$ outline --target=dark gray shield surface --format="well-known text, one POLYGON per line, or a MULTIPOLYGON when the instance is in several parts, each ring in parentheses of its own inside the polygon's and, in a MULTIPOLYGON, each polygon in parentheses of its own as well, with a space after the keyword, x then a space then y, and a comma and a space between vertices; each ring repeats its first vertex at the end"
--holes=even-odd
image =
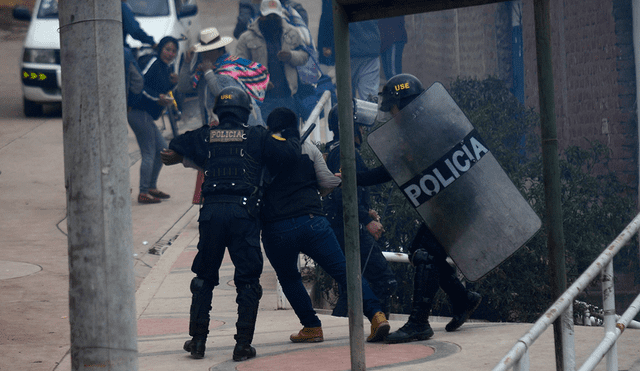
POLYGON ((498 163, 464 114, 441 84, 435 83, 390 120, 370 133, 367 140, 373 151, 407 198, 421 216, 467 279, 475 282, 496 267, 527 242, 541 228, 541 221, 498 163))

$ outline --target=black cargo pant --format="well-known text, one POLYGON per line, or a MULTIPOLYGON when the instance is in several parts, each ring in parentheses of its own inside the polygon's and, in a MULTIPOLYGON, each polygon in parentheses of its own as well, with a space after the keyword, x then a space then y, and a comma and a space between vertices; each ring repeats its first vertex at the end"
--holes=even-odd
POLYGON ((260 228, 259 221, 248 213, 245 207, 239 203, 227 202, 218 202, 203 205, 200 211, 198 252, 192 264, 192 271, 197 275, 191 283, 192 301, 190 313, 190 335, 196 338, 206 339, 210 320, 211 305, 214 287, 219 284, 219 270, 224 257, 226 248, 235 267, 234 280, 237 293, 238 315, 236 339, 238 343, 251 344, 253 336, 259 303, 262 293, 259 280, 263 267, 263 260, 260 244, 260 228))

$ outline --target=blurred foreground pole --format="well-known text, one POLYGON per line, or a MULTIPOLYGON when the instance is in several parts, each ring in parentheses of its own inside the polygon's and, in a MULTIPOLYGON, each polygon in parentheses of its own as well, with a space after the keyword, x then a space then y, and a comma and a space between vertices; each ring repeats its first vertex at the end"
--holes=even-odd
MULTIPOLYGON (((553 69, 550 35, 550 11, 549 0, 534 0, 534 9, 538 82, 541 123, 542 154, 543 160, 543 177, 544 181, 546 213, 549 233, 548 238, 548 249, 553 301, 557 300, 566 289, 565 250, 563 229, 560 179, 558 153, 558 144, 555 111, 553 69)), ((556 369, 560 371, 565 370, 565 365, 570 364, 571 360, 565 358, 563 343, 567 342, 567 330, 562 325, 563 319, 561 315, 554 323, 554 332, 556 359, 556 369)))
POLYGON ((132 233, 124 78, 123 45, 120 1, 88 0, 68 0, 59 2, 62 80, 62 103, 65 179, 67 191, 69 266, 70 283, 69 296, 72 370, 109 370, 136 371, 138 367, 137 356, 135 294, 132 253, 132 233))
POLYGON ((342 180, 345 252, 347 267, 347 282, 351 364, 351 371, 366 370, 364 343, 362 290, 362 283, 360 259, 359 224, 357 209, 356 176, 354 132, 350 66, 349 37, 348 21, 343 7, 333 0, 334 32, 338 105, 340 148, 340 160, 342 172, 342 180))

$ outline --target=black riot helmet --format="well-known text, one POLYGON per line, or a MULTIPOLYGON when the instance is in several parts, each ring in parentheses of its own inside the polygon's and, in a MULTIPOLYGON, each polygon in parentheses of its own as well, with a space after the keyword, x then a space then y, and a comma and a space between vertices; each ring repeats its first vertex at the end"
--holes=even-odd
POLYGON ((222 89, 217 97, 216 96, 213 112, 218 116, 220 121, 222 122, 224 118, 230 115, 235 117, 235 119, 240 121, 241 123, 246 124, 252 109, 252 103, 249 95, 240 88, 231 86, 222 89))
POLYGON ((379 104, 379 110, 382 112, 389 112, 394 104, 398 106, 399 110, 403 108, 424 91, 422 84, 416 77, 410 74, 398 74, 387 81, 380 94, 381 100, 379 104))
MULTIPOLYGON (((360 136, 359 126, 364 126, 367 130, 373 126, 377 112, 377 105, 374 103, 353 98, 353 112, 354 134, 356 137, 360 136)), ((328 123, 329 130, 333 132, 335 140, 339 138, 339 129, 338 106, 336 103, 329 112, 328 123)))

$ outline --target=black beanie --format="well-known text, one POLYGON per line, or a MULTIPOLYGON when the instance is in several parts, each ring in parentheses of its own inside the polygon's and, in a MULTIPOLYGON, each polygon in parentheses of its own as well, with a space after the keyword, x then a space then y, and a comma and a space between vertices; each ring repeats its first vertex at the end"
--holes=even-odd
POLYGON ((273 110, 269 115, 266 122, 268 128, 273 132, 279 132, 285 129, 290 128, 298 129, 298 118, 296 114, 291 110, 284 107, 280 107, 273 110))

